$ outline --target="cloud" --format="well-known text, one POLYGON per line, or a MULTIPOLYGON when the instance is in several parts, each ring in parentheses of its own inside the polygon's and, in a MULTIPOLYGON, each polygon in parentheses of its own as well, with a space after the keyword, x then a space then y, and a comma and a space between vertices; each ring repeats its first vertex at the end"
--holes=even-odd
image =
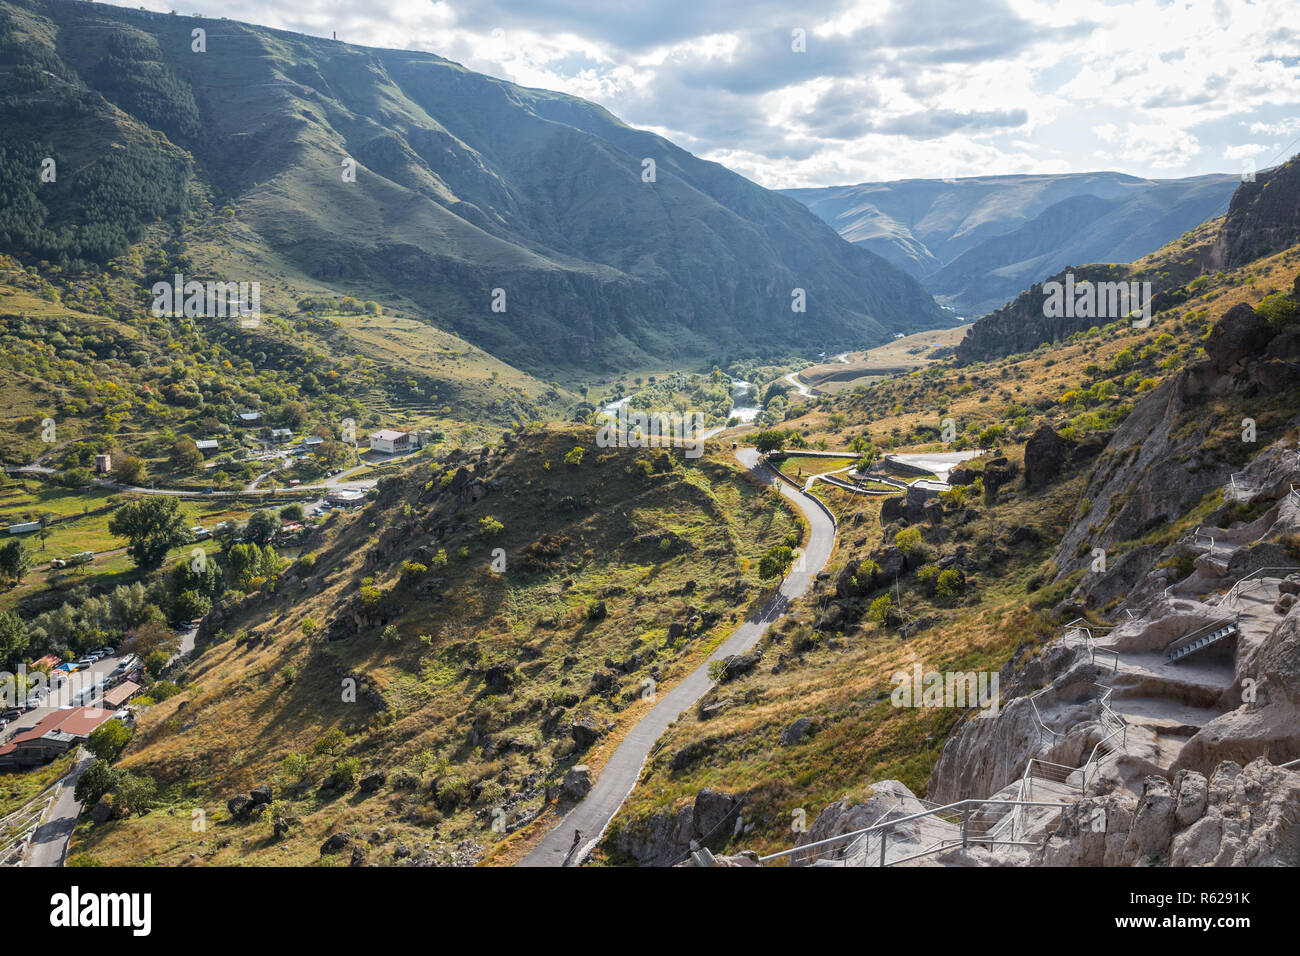
MULTIPOLYGON (((1279 150, 1295 132, 1286 109, 1300 102, 1300 32, 1290 26, 1292 0, 1075 0, 1067 6, 1052 0, 811 0, 657 0, 653 3, 562 0, 387 0, 381 16, 351 0, 212 0, 204 13, 363 44, 430 51, 499 78, 591 99, 632 125, 654 130, 705 158, 726 163, 770 186, 870 181, 904 177, 1121 168, 1136 175, 1213 173, 1244 151, 1242 128, 1258 139, 1277 137, 1279 150), (792 49, 792 30, 803 30, 804 51, 792 49)), ((142 0, 152 10, 168 10, 171 0, 142 0)))

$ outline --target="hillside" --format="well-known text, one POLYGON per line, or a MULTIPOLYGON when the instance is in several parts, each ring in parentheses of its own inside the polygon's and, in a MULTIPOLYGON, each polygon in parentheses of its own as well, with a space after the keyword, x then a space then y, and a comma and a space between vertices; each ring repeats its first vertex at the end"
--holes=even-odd
MULTIPOLYGON (((1207 375, 1204 343, 1218 339, 1229 350, 1241 346, 1235 334, 1214 333, 1257 305, 1277 330, 1295 326, 1300 249, 1294 246, 1214 276, 1158 311, 1147 330, 1116 322, 1070 334, 1055 344, 965 367, 942 363, 824 397, 786 424, 792 446, 864 448, 876 452, 991 449, 958 472, 952 493, 871 498, 824 486, 820 493, 840 517, 841 540, 825 581, 761 642, 762 663, 750 675, 721 685, 666 735, 604 841, 609 863, 662 863, 684 854, 682 821, 727 820, 706 843, 715 853, 772 852, 871 824, 906 791, 936 802, 989 795, 1023 771, 1031 732, 1018 703, 1014 720, 974 720, 966 707, 896 707, 891 702, 894 674, 912 671, 1001 673, 1005 701, 1037 689, 1044 663, 1060 661, 1063 651, 1051 647, 1065 622, 1085 612, 1111 621, 1190 569, 1186 543, 1198 527, 1238 528, 1275 502, 1239 508, 1227 498, 1227 479, 1275 442, 1287 446, 1296 434, 1294 331, 1277 336, 1256 372, 1238 381, 1207 375), (1255 444, 1240 441, 1243 415, 1259 427, 1255 444), (1108 572, 1090 573, 1096 546, 1106 549, 1108 572), (955 442, 938 442, 945 417, 957 425, 955 442), (935 584, 949 570, 955 575, 946 593, 935 584)), ((1061 721, 1068 717, 1078 675, 1062 673, 1061 721)), ((1173 270, 1183 246, 1176 242, 1152 257, 1173 270)), ((1045 759, 1074 760, 1079 741, 1045 759)), ((1242 571, 1278 556, 1271 546, 1242 571)), ((1197 248, 1209 248, 1215 234, 1208 228, 1197 248)), ((1211 532, 1233 541, 1246 532, 1211 532)))
POLYGON ((5 188, 25 212, 1 236, 14 252, 64 263, 121 253, 146 222, 180 214, 191 205, 195 185, 210 192, 216 214, 193 224, 193 267, 206 273, 248 280, 284 279, 302 295, 303 285, 320 284, 386 305, 407 302, 428 323, 528 372, 631 368, 669 359, 685 361, 874 343, 891 333, 938 326, 944 315, 915 281, 867 251, 849 244, 800 206, 580 100, 497 81, 430 54, 365 48, 250 26, 53 0, 0 4, 5 188), (64 174, 38 189, 30 174, 48 155, 64 174), (125 196, 96 185, 111 180, 110 161, 130 173, 125 196), (209 30, 206 53, 191 51, 194 28, 209 30), (794 289, 806 290, 807 312, 791 314, 794 289), (653 182, 643 181, 643 159, 656 164, 653 182), (77 121, 50 126, 52 113, 77 121), (355 163, 355 181, 344 180, 347 163, 355 163))
POLYGON ((1072 266, 1034 282, 1016 298, 977 321, 956 350, 959 363, 989 360, 1031 350, 1042 344, 1061 341, 1076 332, 1085 331, 1100 320, 1093 316, 1048 315, 1046 283, 1065 283, 1067 272, 1078 282, 1149 282, 1153 297, 1152 310, 1158 312, 1195 298, 1200 292, 1223 284, 1227 268, 1237 268, 1288 248, 1297 241, 1296 224, 1300 216, 1295 204, 1300 164, 1294 159, 1278 167, 1258 174, 1256 182, 1240 184, 1225 215, 1203 223, 1175 240, 1130 264, 1112 263, 1072 266))
POLYGON ((1240 177, 1226 175, 1170 180, 1149 180, 1116 173, 976 177, 948 180, 916 180, 782 191, 802 202, 846 238, 878 254, 920 280, 935 298, 971 320, 1006 303, 1034 282, 1072 262, 1127 263, 1144 256, 1206 220, 1224 212, 1240 177))
POLYGON ((730 633, 762 591, 756 572, 761 554, 774 543, 798 542, 803 528, 788 508, 719 453, 692 460, 676 452, 592 448, 592 428, 518 428, 478 452, 458 451, 381 482, 377 499, 358 513, 336 516, 306 543, 303 556, 248 592, 228 591, 202 626, 195 658, 173 676, 181 691, 146 710, 121 768, 156 781, 165 811, 83 828, 73 850, 108 863, 274 864, 345 863, 354 855, 384 864, 472 865, 553 805, 568 769, 579 762, 598 770, 612 738, 730 633), (252 815, 247 793, 268 786, 274 800, 252 815), (208 831, 190 831, 192 806, 206 808, 208 831))

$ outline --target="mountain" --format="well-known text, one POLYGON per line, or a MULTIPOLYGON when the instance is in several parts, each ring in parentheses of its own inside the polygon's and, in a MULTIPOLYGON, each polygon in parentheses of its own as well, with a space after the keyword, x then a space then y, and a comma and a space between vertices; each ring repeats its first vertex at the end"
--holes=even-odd
POLYGON ((916 277, 938 300, 966 316, 977 317, 997 308, 1034 282, 1072 262, 1128 262, 1145 255, 1206 220, 1223 213, 1240 177, 1212 175, 1173 180, 1149 180, 1117 173, 1101 172, 1084 174, 992 176, 949 180, 916 180, 782 191, 803 203, 846 238, 874 252, 916 277))
POLYGON ((956 356, 958 363, 986 361, 1028 351, 1044 344, 1063 341, 1070 336, 1105 323, 1106 319, 1048 314, 1044 285, 1051 282, 1065 284, 1067 273, 1077 282, 1150 282, 1153 313, 1184 303, 1220 283, 1223 270, 1236 268, 1293 246, 1300 238, 1300 161, 1293 159, 1283 165, 1258 173, 1254 182, 1240 184, 1225 215, 1198 226, 1162 248, 1130 264, 1123 263, 1071 266, 1029 287, 1012 300, 979 319, 958 346, 956 356))
POLYGON ((59 262, 117 255, 152 221, 175 221, 204 198, 216 208, 187 234, 194 262, 223 270, 225 279, 309 281, 373 298, 402 297, 428 322, 526 370, 631 368, 653 362, 755 354, 759 351, 857 346, 944 323, 945 315, 916 281, 868 250, 846 242, 799 204, 621 121, 591 102, 482 76, 433 54, 365 48, 237 23, 73 3, 29 0, 0 4, 1 192, 24 211, 0 231, 7 252, 59 262), (40 183, 35 175, 44 156, 57 162, 57 183, 40 183), (806 312, 791 311, 795 289, 805 290, 806 312), (206 30, 204 51, 194 51, 196 30, 206 30))

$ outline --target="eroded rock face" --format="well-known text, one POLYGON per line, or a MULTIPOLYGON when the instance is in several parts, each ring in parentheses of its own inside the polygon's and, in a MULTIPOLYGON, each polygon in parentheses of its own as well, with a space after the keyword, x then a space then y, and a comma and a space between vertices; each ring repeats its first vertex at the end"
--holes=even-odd
POLYGON ((1239 655, 1236 668, 1236 708, 1210 720, 1184 744, 1171 769, 1190 769, 1205 773, 1226 760, 1244 763, 1266 754, 1277 764, 1300 758, 1300 642, 1300 612, 1294 604, 1286 615, 1263 641, 1239 655))
POLYGON ((1057 830, 1045 843, 1034 862, 1050 866, 1122 865, 1223 866, 1295 866, 1300 859, 1300 775, 1260 759, 1244 767, 1228 760, 1220 764, 1208 780, 1197 772, 1179 772, 1171 779, 1153 775, 1146 779, 1141 797, 1136 802, 1122 793, 1083 799, 1067 809, 1057 830))
POLYGON ((1264 319, 1249 305, 1241 303, 1232 307, 1214 326, 1203 344, 1212 370, 1219 375, 1242 370, 1249 357, 1264 350, 1274 334, 1264 319))
POLYGON ((610 842, 614 850, 628 855, 642 865, 657 866, 677 865, 687 858, 692 849, 702 845, 718 846, 732 833, 732 822, 740 805, 740 797, 711 788, 705 788, 698 792, 694 802, 672 811, 659 812, 649 819, 623 827, 611 835, 610 842))
POLYGON ((1026 484, 1030 488, 1038 488, 1050 483, 1061 471, 1069 458, 1070 446, 1050 425, 1043 423, 1028 440, 1025 447, 1024 467, 1026 484))

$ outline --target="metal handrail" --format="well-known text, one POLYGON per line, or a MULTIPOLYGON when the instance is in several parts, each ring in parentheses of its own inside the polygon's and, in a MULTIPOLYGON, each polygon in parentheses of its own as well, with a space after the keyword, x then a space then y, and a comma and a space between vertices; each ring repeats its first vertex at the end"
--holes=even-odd
POLYGON ((1239 597, 1242 590, 1241 586, 1247 582, 1256 583, 1262 583, 1258 579, 1270 574, 1281 572, 1287 574, 1300 573, 1300 567, 1263 567, 1250 572, 1237 580, 1229 590, 1212 606, 1221 607, 1225 602, 1231 603, 1239 597))
POLYGON ((793 855, 853 838, 859 838, 894 828, 901 824, 926 817, 930 817, 945 811, 954 811, 980 805, 994 805, 1060 807, 1061 803, 968 798, 956 802, 873 825, 869 827, 841 834, 790 849, 759 857, 759 862, 764 862, 793 855))
POLYGON ((1176 638, 1165 647, 1163 653, 1167 655, 1199 637, 1230 624, 1239 626, 1241 612, 1237 611, 1234 615, 1217 619, 1206 624, 1189 633, 1176 638))

